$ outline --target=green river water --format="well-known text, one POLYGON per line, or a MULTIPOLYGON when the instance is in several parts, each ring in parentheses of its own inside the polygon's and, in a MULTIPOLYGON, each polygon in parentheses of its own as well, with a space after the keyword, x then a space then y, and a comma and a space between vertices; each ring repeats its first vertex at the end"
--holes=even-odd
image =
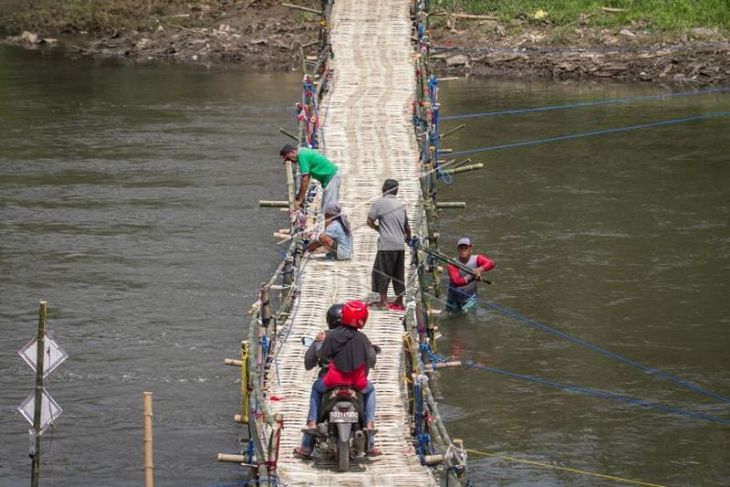
MULTIPOLYGON (((33 390, 33 373, 15 352, 35 335, 38 299, 49 299, 49 326, 70 357, 47 380, 47 390, 65 411, 43 438, 42 486, 134 486, 142 484, 142 391, 155 393, 155 461, 157 486, 234 485, 244 477, 236 465, 216 463, 216 452, 237 452, 237 426, 231 421, 239 400, 237 374, 222 359, 236 356, 258 284, 269 277, 281 258, 271 233, 287 224, 281 212, 257 208, 258 199, 282 199, 286 186, 276 154, 285 141, 277 127, 295 128, 294 104, 300 97, 300 74, 248 72, 234 67, 137 66, 70 60, 48 54, 0 48, 0 422, 0 485, 27 486, 30 475, 27 424, 15 409, 33 390)), ((483 301, 475 313, 440 321, 439 353, 479 362, 493 370, 451 369, 440 372, 433 386, 450 433, 475 451, 658 484, 704 486, 730 485, 730 405, 651 374, 654 368, 726 397, 730 395, 730 119, 717 119, 475 154, 472 160, 486 164, 481 171, 458 175, 439 188, 441 201, 467 201, 467 210, 444 210, 440 232, 442 250, 455 252, 455 242, 463 234, 498 264, 479 293, 483 301), (555 382, 632 397, 621 401, 560 390, 555 382), (680 409, 678 414, 640 406, 634 398, 680 409), (645 366, 649 371, 615 359, 609 352, 645 366), (726 423, 696 419, 689 412, 712 416, 726 423), (520 374, 521 378, 496 373, 494 369, 520 374)), ((711 94, 559 111, 469 119, 467 128, 445 139, 443 146, 461 150, 730 110, 728 94, 711 94)), ((441 83, 442 116, 666 93, 668 87, 460 80, 441 83)), ((594 486, 619 482, 471 453, 469 467, 474 485, 594 486)), ((443 121, 444 131, 460 122, 443 121)))

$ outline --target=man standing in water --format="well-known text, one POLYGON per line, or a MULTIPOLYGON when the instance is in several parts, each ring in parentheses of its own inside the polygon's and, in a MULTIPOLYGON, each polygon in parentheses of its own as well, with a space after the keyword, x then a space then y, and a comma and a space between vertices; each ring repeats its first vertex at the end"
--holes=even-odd
POLYGON ((395 197, 398 191, 398 182, 393 179, 387 179, 384 183, 382 189, 383 196, 374 201, 368 214, 367 225, 379 232, 378 248, 372 272, 372 291, 379 293, 379 300, 371 305, 382 308, 387 307, 394 311, 404 311, 403 301, 405 290, 404 274, 405 260, 404 244, 412 238, 405 205, 395 197), (391 279, 396 297, 394 303, 388 304, 387 299, 387 292, 391 279))
POLYGON ((290 144, 285 144, 280 151, 280 155, 284 161, 289 161, 293 163, 298 163, 301 180, 298 194, 294 202, 294 207, 298 208, 302 206, 312 177, 321 183, 323 189, 321 207, 324 208, 330 204, 337 204, 340 184, 340 175, 337 166, 316 150, 305 148, 298 148, 290 144))
POLYGON ((463 237, 457 242, 458 256, 458 260, 465 266, 474 271, 471 273, 467 272, 452 264, 448 264, 448 271, 450 279, 446 309, 446 311, 451 313, 458 312, 466 312, 470 310, 475 306, 477 299, 477 281, 482 281, 482 274, 490 270, 495 267, 495 263, 483 255, 472 255, 472 245, 469 238, 463 237))

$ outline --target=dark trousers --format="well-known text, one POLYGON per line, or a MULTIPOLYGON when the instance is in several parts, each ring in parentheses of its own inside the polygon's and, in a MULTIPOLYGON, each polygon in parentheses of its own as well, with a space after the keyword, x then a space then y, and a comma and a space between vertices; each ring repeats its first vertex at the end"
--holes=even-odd
POLYGON ((381 294, 386 294, 391 280, 396 295, 401 295, 405 293, 404 271, 405 261, 405 250, 378 250, 376 256, 372 272, 372 290, 381 294))

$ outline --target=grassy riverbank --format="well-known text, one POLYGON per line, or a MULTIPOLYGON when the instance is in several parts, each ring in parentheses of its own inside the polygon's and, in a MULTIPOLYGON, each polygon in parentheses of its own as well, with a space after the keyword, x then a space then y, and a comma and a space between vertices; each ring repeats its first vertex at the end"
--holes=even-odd
MULTIPOLYGON (((276 3, 269 0, 260 1, 236 0, 1 0, 0 5, 0 32, 7 34, 17 34, 23 31, 39 32, 45 35, 73 34, 83 32, 96 35, 104 35, 127 30, 151 31, 159 25, 172 22, 185 27, 207 27, 230 18, 231 14, 238 16, 246 15, 250 8, 258 10, 271 7, 276 3)), ((303 12, 292 14, 289 18, 282 16, 279 21, 292 20, 296 23, 300 23, 313 14, 303 12)), ((320 3, 316 0, 297 0, 296 4, 317 8, 320 3)))
MULTIPOLYGON (((505 26, 513 34, 528 26, 549 26, 558 31, 579 27, 611 29, 632 26, 649 31, 656 35, 677 35, 695 28, 715 28, 725 31, 730 30, 730 11, 727 0, 565 0, 553 1, 515 0, 433 0, 434 11, 443 11, 445 15, 434 17, 434 27, 454 27, 454 13, 490 16, 505 26)), ((0 27, 7 35, 26 30, 53 35, 82 32, 104 34, 126 30, 147 30, 155 28, 160 21, 175 19, 179 24, 189 27, 200 27, 226 18, 230 12, 244 7, 260 9, 270 8, 276 3, 269 0, 5 0, 0 3, 0 27)), ((305 13, 290 12, 279 21, 293 20, 297 22, 307 19, 305 13)), ((321 6, 318 0, 297 0, 293 3, 315 8, 321 6)))
MULTIPOLYGON (((432 0, 431 39, 433 47, 447 52, 443 65, 434 64, 441 73, 530 78, 577 79, 611 79, 631 81, 724 85, 730 83, 730 8, 725 0, 432 0)), ((208 64, 220 62, 240 63, 272 69, 289 69, 302 66, 302 54, 314 56, 320 27, 318 14, 283 7, 280 0, 0 0, 0 41, 31 47, 61 44, 73 55, 127 59, 139 62, 163 61, 208 64), (300 46, 312 46, 307 53, 300 46)), ((287 0, 305 7, 320 9, 321 0, 287 0)))
POLYGON ((435 5, 449 12, 462 10, 469 14, 494 15, 502 22, 525 21, 535 23, 549 23, 558 27, 576 25, 583 25, 602 28, 613 28, 633 24, 640 24, 659 32, 676 32, 697 27, 719 28, 726 29, 730 28, 730 11, 727 0, 608 0, 604 1, 582 0, 565 0, 537 2, 533 0, 435 0, 435 5))

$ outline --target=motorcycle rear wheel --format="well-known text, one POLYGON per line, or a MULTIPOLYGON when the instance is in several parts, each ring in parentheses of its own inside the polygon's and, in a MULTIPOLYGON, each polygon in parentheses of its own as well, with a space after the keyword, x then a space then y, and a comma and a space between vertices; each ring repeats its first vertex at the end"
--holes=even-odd
POLYGON ((337 439, 337 449, 338 465, 339 471, 344 472, 349 470, 349 462, 350 458, 349 453, 349 441, 340 439, 337 439))

